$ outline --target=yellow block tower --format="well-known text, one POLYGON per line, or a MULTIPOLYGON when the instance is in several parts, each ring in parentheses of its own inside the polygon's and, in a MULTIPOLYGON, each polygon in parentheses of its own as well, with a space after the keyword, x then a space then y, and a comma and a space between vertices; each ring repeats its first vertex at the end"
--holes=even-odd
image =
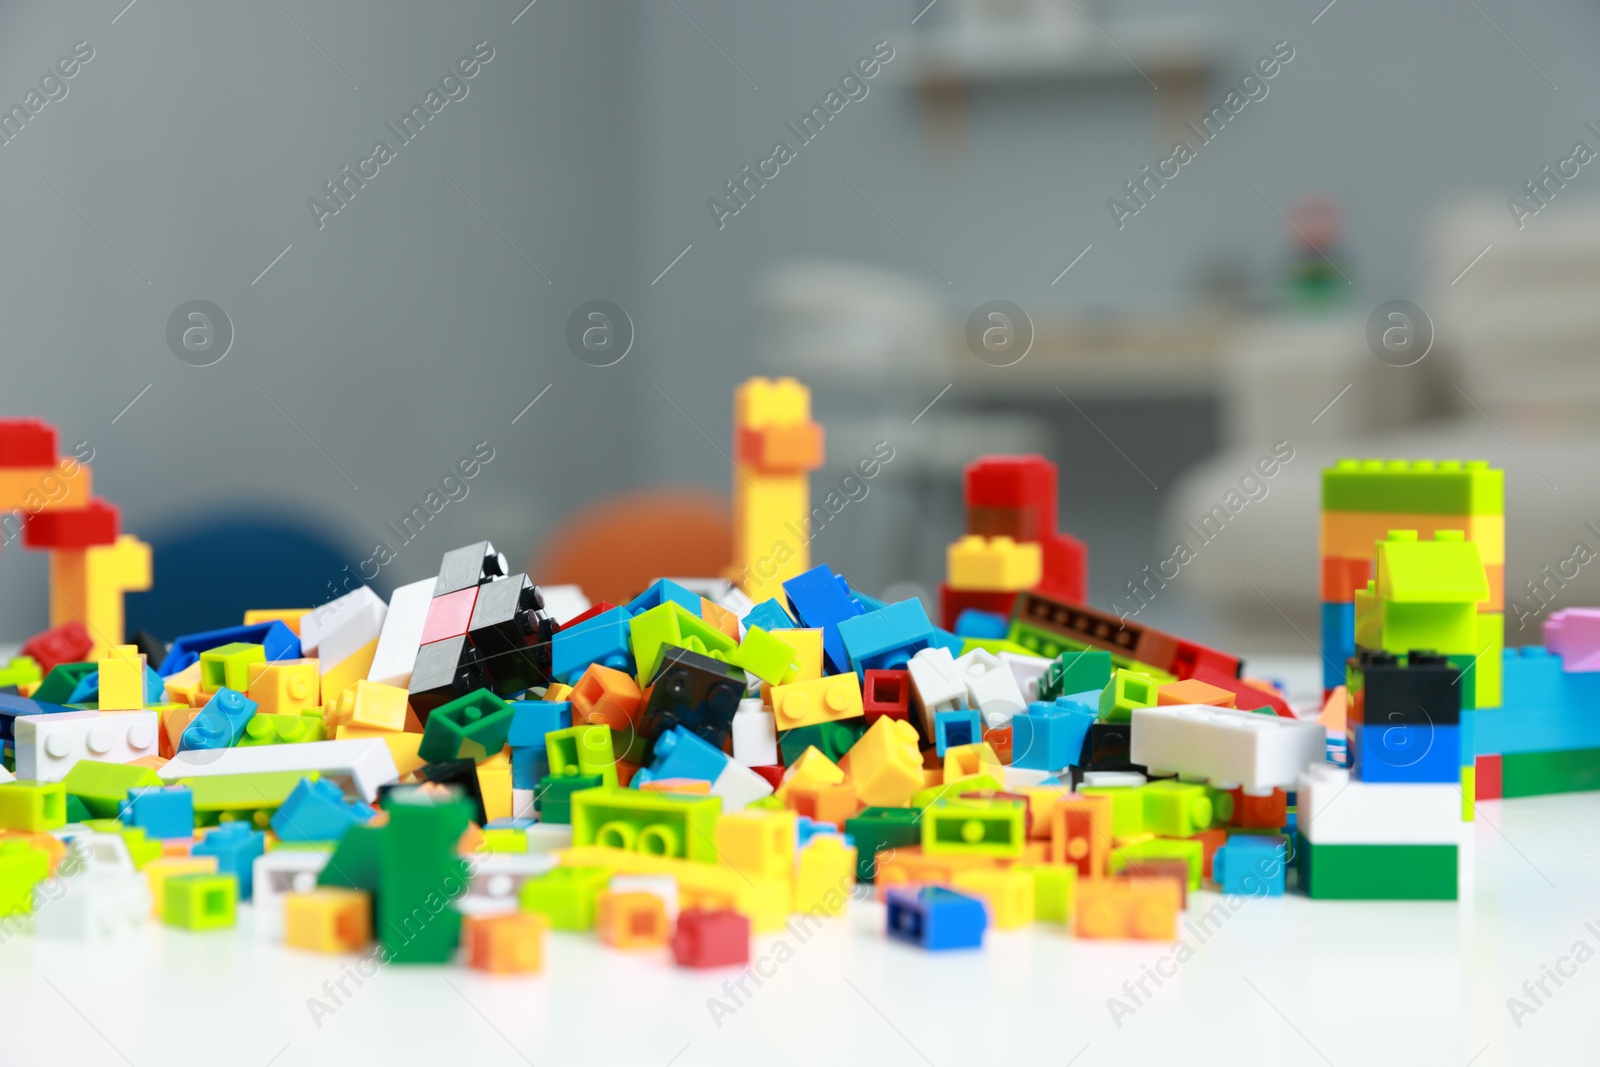
POLYGON ((809 472, 821 468, 824 454, 824 428, 810 419, 810 390, 793 378, 757 378, 744 382, 734 394, 733 560, 730 577, 756 602, 782 594, 781 583, 809 569, 810 515, 809 472))

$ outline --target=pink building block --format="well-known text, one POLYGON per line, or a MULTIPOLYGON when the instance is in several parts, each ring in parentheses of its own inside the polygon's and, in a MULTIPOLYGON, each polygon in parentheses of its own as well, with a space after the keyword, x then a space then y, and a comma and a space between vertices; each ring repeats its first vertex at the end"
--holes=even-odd
POLYGON ((1590 607, 1564 608, 1552 614, 1544 623, 1544 643, 1549 650, 1562 656, 1564 670, 1568 672, 1587 672, 1600 671, 1600 608, 1590 607))

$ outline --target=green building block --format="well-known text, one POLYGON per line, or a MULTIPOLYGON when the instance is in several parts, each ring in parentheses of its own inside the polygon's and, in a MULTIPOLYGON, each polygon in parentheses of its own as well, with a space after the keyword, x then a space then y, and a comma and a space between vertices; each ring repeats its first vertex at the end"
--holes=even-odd
POLYGON ((1220 792, 1201 784, 1180 782, 1175 779, 1147 783, 1143 788, 1143 819, 1146 832, 1169 837, 1189 837, 1208 829, 1216 819, 1216 811, 1211 794, 1220 792))
POLYGON ((321 775, 315 771, 275 771, 183 778, 174 783, 189 787, 192 794, 197 825, 214 825, 219 822, 243 819, 264 827, 266 818, 279 807, 302 779, 318 779, 321 775))
MULTIPOLYGON (((362 824, 350 827, 338 841, 327 863, 318 874, 317 886, 359 890, 375 895, 379 888, 380 845, 387 827, 362 824)), ((315 847, 320 849, 326 846, 319 842, 315 847)))
POLYGON ((163 846, 161 841, 147 838, 145 830, 139 827, 123 827, 121 834, 136 869, 142 870, 147 863, 163 855, 163 846))
POLYGON ((1026 837, 1026 805, 1002 801, 991 803, 963 801, 947 801, 928 807, 921 815, 921 839, 923 852, 928 855, 959 854, 1014 858, 1021 857, 1026 837))
POLYGON ((208 690, 227 688, 244 694, 249 685, 249 665, 266 663, 264 645, 234 642, 200 652, 201 680, 202 687, 208 690))
POLYGON ((163 921, 166 925, 199 932, 235 926, 239 881, 233 874, 195 873, 167 878, 163 885, 161 908, 163 921))
POLYGON ((32 699, 45 703, 64 704, 83 678, 98 671, 98 664, 94 662, 60 663, 47 673, 40 685, 33 694, 32 699))
POLYGON ((854 718, 794 728, 777 732, 781 756, 785 765, 790 765, 798 760, 807 747, 816 747, 832 761, 837 762, 850 750, 866 731, 866 719, 858 716, 854 718))
POLYGON ((1072 921, 1075 910, 1078 868, 1071 864, 1017 864, 1014 869, 1027 872, 1033 876, 1035 887, 1035 921, 1062 924, 1067 924, 1072 921))
POLYGON ((547 733, 545 738, 550 777, 599 776, 603 784, 613 786, 618 785, 614 739, 610 728, 597 724, 585 724, 547 733))
POLYGON ((1084 795, 1106 795, 1112 800, 1112 835, 1116 838, 1130 838, 1145 834, 1143 791, 1147 786, 1082 786, 1077 792, 1084 795))
POLYGON ((1111 652, 1094 648, 1063 652, 1047 668, 1039 683, 1039 700, 1052 701, 1061 696, 1102 690, 1110 683, 1113 670, 1111 652))
POLYGON ((1120 668, 1115 670, 1109 684, 1102 690, 1099 701, 1099 721, 1109 723, 1127 723, 1131 721, 1131 711, 1135 708, 1156 707, 1158 684, 1154 678, 1136 671, 1120 668))
POLYGON ((536 799, 540 822, 552 824, 571 824, 572 796, 578 792, 606 785, 600 775, 572 775, 560 776, 548 775, 540 781, 536 799))
POLYGON ((714 839, 716 824, 722 812, 720 796, 681 795, 602 787, 575 792, 571 797, 571 820, 574 846, 593 844, 648 854, 713 863, 719 858, 714 839))
POLYGON ((325 740, 326 733, 323 721, 319 716, 291 714, 268 714, 256 713, 246 724, 237 747, 253 747, 266 745, 304 743, 325 740))
POLYGON ((479 689, 437 708, 429 716, 417 754, 429 762, 469 758, 480 761, 498 753, 505 748, 515 710, 512 705, 488 689, 479 689))
POLYGON ((0 785, 0 830, 39 832, 60 828, 67 823, 67 801, 65 786, 59 782, 19 781, 0 785))
POLYGON ((598 906, 598 896, 609 884, 613 872, 610 868, 563 866, 525 881, 520 889, 519 902, 520 910, 542 914, 548 918, 552 929, 568 931, 589 931, 595 928, 598 906))
POLYGON ((386 804, 389 820, 379 840, 379 885, 375 898, 376 933, 391 963, 446 963, 452 961, 460 944, 461 915, 453 903, 467 889, 468 865, 457 853, 458 843, 470 820, 470 805, 458 796, 446 798, 413 790, 390 793, 386 804))
POLYGON ((80 823, 92 817, 89 812, 87 807, 79 797, 68 795, 66 799, 66 820, 68 824, 75 823, 80 823))
POLYGON ((1475 515, 1501 515, 1505 514, 1504 471, 1489 467, 1486 462, 1378 460, 1340 459, 1322 474, 1322 510, 1336 512, 1384 512, 1400 514, 1475 515))
POLYGON ((1453 900, 1458 898, 1458 854, 1456 845, 1395 845, 1315 844, 1301 840, 1299 856, 1301 887, 1311 897, 1321 899, 1381 900, 1453 900))
POLYGON ((69 769, 62 782, 67 795, 78 797, 92 817, 112 819, 118 815, 131 789, 138 787, 158 787, 165 784, 152 768, 145 766, 88 760, 80 760, 69 769))
POLYGON ((19 687, 39 684, 43 680, 39 664, 30 656, 17 656, 10 659, 6 666, 0 669, 0 686, 14 686, 19 687))
MULTIPOLYGON (((1008 631, 1008 639, 1022 647, 1031 655, 1055 659, 1066 653, 1092 649, 1089 645, 1014 618, 1008 631)), ((1114 666, 1135 671, 1149 676, 1161 684, 1176 681, 1176 676, 1165 670, 1113 652, 1110 659, 1114 666)))
POLYGON ((976 774, 925 788, 912 795, 910 805, 922 812, 933 804, 948 800, 954 800, 964 793, 971 792, 1002 792, 1005 788, 992 774, 976 774))
POLYGON ((1515 753, 1508 753, 1501 756, 1502 778, 1502 797, 1511 798, 1600 789, 1600 749, 1575 749, 1573 750, 1515 753))
POLYGON ((879 853, 920 844, 922 833, 920 822, 923 810, 915 807, 879 807, 866 808, 846 821, 845 833, 854 839, 857 851, 857 881, 862 882, 873 882, 876 876, 877 858, 879 853))
POLYGON ((1114 875, 1121 872, 1132 862, 1153 859, 1180 859, 1189 865, 1189 890, 1201 889, 1204 867, 1204 847, 1201 841, 1194 839, 1151 837, 1124 843, 1113 848, 1108 859, 1108 872, 1114 875))
POLYGON ((665 646, 677 646, 725 660, 737 647, 737 642, 691 613, 679 604, 669 601, 633 617, 628 624, 638 672, 637 680, 641 686, 649 685, 660 667, 665 646))
POLYGON ((33 887, 50 873, 50 859, 45 852, 22 840, 0 841, 0 917, 32 913, 33 887))

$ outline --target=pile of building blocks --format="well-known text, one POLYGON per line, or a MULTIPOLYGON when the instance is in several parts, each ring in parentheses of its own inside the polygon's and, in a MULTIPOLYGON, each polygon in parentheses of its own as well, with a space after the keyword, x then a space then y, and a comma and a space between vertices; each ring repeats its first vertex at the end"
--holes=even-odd
MULTIPOLYGON (((1477 797, 1600 787, 1600 609, 1570 609, 1548 619, 1545 648, 1501 651, 1502 475, 1480 464, 1340 464, 1325 478, 1324 583, 1327 653, 1345 665, 1322 721, 1297 714, 1271 683, 1247 677, 1237 656, 1087 607, 1083 546, 1056 528, 1056 467, 1039 456, 981 458, 966 471, 967 534, 951 546, 938 626, 917 599, 883 603, 805 556, 809 472, 822 464, 822 435, 798 382, 752 379, 735 394, 735 579, 657 580, 625 604, 583 602, 560 612, 486 540, 444 552, 438 574, 381 596, 357 586, 316 608, 252 610, 237 627, 126 644, 107 616, 57 620, 0 673, 0 924, 58 938, 110 938, 150 920, 196 933, 231 928, 248 908, 257 938, 311 952, 361 952, 380 962, 461 963, 497 975, 541 971, 550 931, 592 933, 611 950, 662 953, 687 968, 748 966, 752 937, 787 929, 805 934, 864 898, 882 902, 885 937, 925 951, 978 949, 989 935, 1044 923, 1084 938, 1174 940, 1192 900, 1204 929, 1225 906, 1195 893, 1352 899, 1455 900, 1471 877, 1464 827, 1477 797)), ((114 520, 81 545, 90 519, 38 507, 28 529, 79 557, 118 544, 114 520)), ((0 423, 0 455, 25 472, 55 469, 54 432, 35 424, 0 423)))

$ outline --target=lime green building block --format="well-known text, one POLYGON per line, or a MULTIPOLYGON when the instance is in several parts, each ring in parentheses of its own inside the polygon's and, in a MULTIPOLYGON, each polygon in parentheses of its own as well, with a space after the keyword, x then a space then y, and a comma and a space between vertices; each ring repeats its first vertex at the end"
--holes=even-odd
POLYGON ((964 655, 976 649, 981 649, 997 656, 1003 652, 1032 656, 1037 654, 1022 644, 1003 638, 993 638, 965 637, 963 641, 959 655, 964 655))
POLYGON ((928 855, 957 854, 1011 858, 1021 857, 1026 837, 1026 805, 1006 802, 982 803, 948 801, 929 806, 921 816, 921 840, 923 852, 928 855))
POLYGON ((1146 832, 1169 837, 1189 837, 1208 829, 1216 818, 1212 795, 1215 791, 1202 784, 1180 782, 1175 779, 1147 783, 1143 788, 1143 819, 1146 832))
POLYGON ((524 831, 513 828, 486 828, 483 833, 482 849, 487 852, 502 853, 522 853, 528 851, 528 838, 524 831))
POLYGON ((163 882, 161 909, 163 921, 166 925, 198 932, 228 928, 235 925, 239 881, 233 874, 198 873, 170 877, 163 882))
POLYGON ((1078 875, 1078 868, 1071 864, 1017 864, 1015 869, 1027 872, 1033 877, 1035 888, 1035 921, 1059 924, 1068 924, 1072 922, 1075 911, 1078 875))
POLYGON ((1395 845, 1315 844, 1302 841, 1299 855, 1302 890, 1315 899, 1382 900, 1455 900, 1458 896, 1458 853, 1456 845, 1395 845))
POLYGON ((1322 510, 1340 512, 1380 512, 1448 515, 1503 515, 1505 511, 1504 470, 1489 467, 1485 461, 1428 461, 1340 459, 1322 474, 1322 510))
POLYGON ((630 621, 630 636, 638 671, 637 680, 641 686, 649 685, 660 667, 665 646, 672 645, 709 655, 720 653, 723 660, 737 648, 737 642, 691 613, 676 602, 669 601, 635 616, 630 621))
MULTIPOLYGON (((1013 617, 1006 638, 1017 644, 1030 655, 1056 659, 1065 653, 1091 650, 1091 646, 1030 624, 1013 617)), ((1136 671, 1148 675, 1163 684, 1178 680, 1175 675, 1158 667, 1112 652, 1111 661, 1115 666, 1136 671)))
POLYGON ((56 829, 66 825, 67 803, 65 786, 59 782, 19 781, 0 785, 0 830, 38 832, 56 829))
POLYGON ((33 887, 50 873, 50 859, 45 852, 22 840, 0 841, 0 917, 32 913, 33 887))
POLYGON ((147 863, 162 856, 164 851, 162 841, 149 839, 142 827, 124 827, 120 832, 136 869, 142 870, 147 863))
POLYGON ((515 710, 511 704, 488 689, 478 689, 437 708, 429 715, 418 751, 419 756, 429 762, 468 758, 481 761, 502 751, 505 747, 515 710))
POLYGON ((1003 785, 991 774, 975 774, 926 788, 915 793, 910 800, 910 806, 919 810, 924 810, 938 802, 956 799, 960 794, 970 792, 1000 792, 1004 790, 1003 785))
POLYGON ((1575 749, 1573 750, 1519 753, 1507 753, 1502 756, 1502 797, 1511 798, 1600 789, 1600 749, 1575 749))
POLYGON ((379 884, 375 894, 375 933, 391 963, 451 963, 460 945, 461 914, 453 903, 467 890, 468 866, 458 853, 458 842, 470 822, 471 806, 457 794, 446 798, 416 790, 399 790, 389 793, 384 805, 390 819, 379 837, 379 884))
POLYGON ((240 774, 203 776, 179 779, 176 784, 187 786, 191 790, 197 825, 214 825, 223 820, 246 819, 264 827, 266 818, 279 807, 302 779, 318 779, 321 775, 315 771, 275 771, 240 774))
POLYGON ((1126 669, 1116 669, 1113 674, 1110 682, 1101 692, 1099 703, 1099 721, 1110 723, 1127 723, 1131 721, 1131 711, 1135 708, 1156 707, 1158 684, 1155 679, 1143 673, 1126 669))
POLYGON ((569 866, 557 868, 523 883, 519 897, 519 906, 524 911, 542 914, 548 918, 552 929, 568 931, 592 931, 596 924, 599 894, 607 888, 613 872, 610 868, 569 866))
POLYGON ((613 733, 608 727, 596 724, 585 724, 547 733, 545 738, 550 777, 599 776, 603 785, 614 786, 618 783, 613 733))
POLYGON ((249 687, 249 665, 266 663, 264 645, 234 642, 200 652, 201 682, 203 689, 212 690, 227 688, 243 694, 249 687))
POLYGON ((575 792, 570 800, 574 847, 593 844, 654 855, 711 863, 718 861, 714 832, 722 810, 721 797, 706 795, 678 795, 604 787, 575 792))
POLYGON ((771 685, 785 684, 798 676, 799 666, 792 646, 758 626, 751 626, 746 631, 744 637, 733 652, 715 654, 716 658, 741 668, 771 685))
POLYGON ((1176 859, 1184 861, 1189 867, 1189 890, 1201 889, 1204 867, 1204 845, 1197 839, 1150 837, 1122 843, 1113 848, 1108 859, 1108 872, 1114 875, 1125 869, 1129 863, 1152 859, 1176 859))
POLYGON ((17 656, 10 659, 6 666, 0 669, 0 686, 13 686, 20 687, 40 684, 43 676, 39 665, 31 656, 17 656))
POLYGON ((1463 707, 1499 707, 1503 705, 1504 614, 1480 612, 1476 618, 1477 627, 1474 650, 1476 656, 1473 683, 1468 686, 1463 678, 1463 707))
POLYGON ((1143 792, 1146 786, 1129 785, 1125 786, 1102 786, 1082 787, 1076 792, 1086 795, 1104 795, 1112 800, 1112 835, 1116 838, 1128 838, 1138 836, 1145 833, 1143 792))
POLYGON ((323 721, 319 716, 292 714, 268 714, 256 713, 245 725, 237 747, 256 747, 266 745, 303 743, 326 740, 327 736, 323 721))
POLYGON ((98 818, 113 818, 117 816, 131 789, 138 787, 158 787, 164 784, 154 770, 146 766, 87 760, 80 760, 69 769, 62 782, 67 795, 78 797, 92 816, 98 818))

